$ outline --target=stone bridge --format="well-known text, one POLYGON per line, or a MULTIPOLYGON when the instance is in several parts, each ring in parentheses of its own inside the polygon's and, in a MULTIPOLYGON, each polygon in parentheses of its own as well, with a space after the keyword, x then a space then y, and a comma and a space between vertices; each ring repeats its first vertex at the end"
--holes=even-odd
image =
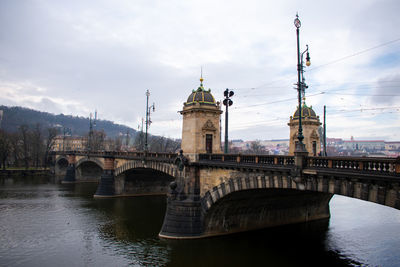
POLYGON ((329 157, 251 155, 217 154, 198 154, 190 160, 181 154, 130 152, 106 152, 86 154, 69 152, 65 154, 56 154, 56 169, 65 171, 65 182, 98 180, 99 184, 95 197, 110 197, 146 194, 168 194, 166 215, 159 237, 180 239, 187 238, 196 238, 233 233, 272 226, 330 218, 329 201, 334 194, 365 200, 394 208, 400 210, 400 158, 375 158, 329 157))
POLYGON ((169 185, 177 176, 177 169, 173 161, 177 156, 177 154, 156 153, 148 153, 100 152, 89 153, 71 151, 57 154, 55 158, 55 174, 59 177, 63 177, 62 183, 93 182, 99 182, 99 187, 94 197, 104 197, 127 196, 147 194, 167 194, 169 185))

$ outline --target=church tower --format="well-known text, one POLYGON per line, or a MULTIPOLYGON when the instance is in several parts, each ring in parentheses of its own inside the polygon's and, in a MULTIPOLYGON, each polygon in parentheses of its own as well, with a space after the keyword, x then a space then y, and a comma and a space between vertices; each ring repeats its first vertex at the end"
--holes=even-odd
MULTIPOLYGON (((313 106, 309 107, 303 102, 301 114, 302 118, 302 125, 304 138, 303 142, 307 151, 309 156, 317 156, 321 150, 320 139, 318 129, 321 124, 319 118, 316 114, 312 107, 313 106)), ((298 107, 293 116, 290 117, 290 121, 288 124, 290 128, 289 153, 289 155, 294 155, 295 146, 298 141, 297 136, 298 138, 299 116, 299 109, 298 107)))
POLYGON ((201 76, 200 81, 200 86, 190 94, 183 106, 183 110, 179 113, 183 115, 182 140, 181 147, 184 154, 188 156, 191 160, 196 160, 196 154, 203 153, 222 153, 221 149, 220 128, 220 118, 222 111, 219 102, 216 103, 210 89, 205 90, 203 86, 203 79, 201 76))

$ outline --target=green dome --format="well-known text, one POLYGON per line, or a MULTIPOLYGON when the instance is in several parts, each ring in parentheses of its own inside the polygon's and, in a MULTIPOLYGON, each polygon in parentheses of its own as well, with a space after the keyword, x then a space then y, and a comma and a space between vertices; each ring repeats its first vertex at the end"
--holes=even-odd
MULTIPOLYGON (((318 119, 318 118, 315 112, 312 108, 313 107, 309 107, 305 104, 303 104, 302 109, 302 118, 305 118, 318 119)), ((293 116, 293 119, 298 119, 299 117, 299 109, 298 107, 293 116)))
POLYGON ((201 83, 200 86, 196 89, 198 90, 193 90, 191 94, 189 96, 186 103, 184 104, 188 105, 196 103, 209 104, 215 105, 216 103, 214 98, 212 94, 211 93, 211 89, 205 90, 202 83, 203 79, 202 78, 200 79, 201 83))

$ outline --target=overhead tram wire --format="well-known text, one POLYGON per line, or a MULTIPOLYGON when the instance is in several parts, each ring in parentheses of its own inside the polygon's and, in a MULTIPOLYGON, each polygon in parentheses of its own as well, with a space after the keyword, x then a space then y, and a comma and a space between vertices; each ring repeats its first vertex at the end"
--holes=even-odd
MULTIPOLYGON (((389 45, 396 42, 400 41, 400 38, 398 38, 393 40, 371 47, 349 55, 318 66, 312 68, 308 70, 308 72, 321 68, 328 66, 347 59, 353 57, 363 54, 381 47, 389 45)), ((287 77, 283 78, 280 78, 275 80, 258 86, 235 88, 237 90, 254 90, 274 83, 279 82, 283 80, 287 80, 287 77)))
MULTIPOLYGON (((284 99, 275 101, 262 103, 250 105, 242 106, 237 106, 233 109, 244 109, 249 107, 253 107, 266 105, 278 103, 290 101, 296 100, 298 98, 287 98, 289 99, 284 99)), ((309 95, 306 97, 311 97, 324 94, 324 92, 320 92, 315 94, 309 95)))
POLYGON ((352 54, 335 60, 318 66, 312 68, 308 70, 308 72, 333 64, 345 60, 349 58, 354 57, 359 55, 373 50, 390 44, 400 41, 400 37, 396 39, 392 40, 378 45, 373 47, 368 48, 352 54))
POLYGON ((383 97, 396 97, 400 96, 400 94, 365 94, 359 93, 361 94, 354 93, 356 94, 342 93, 337 93, 327 92, 323 92, 326 94, 336 95, 340 95, 357 96, 366 96, 383 97))

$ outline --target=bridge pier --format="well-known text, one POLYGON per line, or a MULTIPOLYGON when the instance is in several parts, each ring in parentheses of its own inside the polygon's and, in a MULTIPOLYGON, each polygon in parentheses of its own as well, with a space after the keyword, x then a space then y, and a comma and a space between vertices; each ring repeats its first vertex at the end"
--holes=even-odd
POLYGON ((115 188, 114 184, 115 180, 114 173, 114 157, 110 156, 104 156, 104 169, 96 192, 94 196, 96 198, 103 198, 114 197, 115 195, 115 188))
POLYGON ((173 239, 189 239, 202 237, 203 231, 203 225, 202 220, 203 216, 202 205, 200 199, 199 172, 199 168, 194 166, 186 166, 184 171, 180 171, 180 177, 175 181, 170 184, 170 192, 167 199, 167 209, 162 228, 159 234, 159 237, 173 239))
POLYGON ((63 184, 68 183, 75 183, 76 181, 76 170, 75 166, 76 162, 76 156, 73 154, 67 156, 68 160, 68 165, 64 179, 62 182, 63 184))

